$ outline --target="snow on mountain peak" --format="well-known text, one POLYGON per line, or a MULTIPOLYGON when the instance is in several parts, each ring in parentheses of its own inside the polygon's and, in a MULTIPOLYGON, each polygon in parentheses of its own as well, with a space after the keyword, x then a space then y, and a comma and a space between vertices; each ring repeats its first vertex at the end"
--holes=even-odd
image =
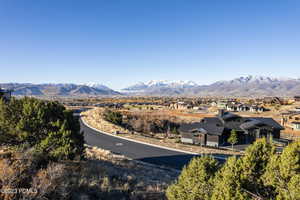
POLYGON ((149 81, 146 85, 150 87, 153 86, 197 86, 198 84, 192 81, 170 81, 166 80, 162 81, 152 80, 153 81, 149 81))
POLYGON ((106 90, 110 90, 111 89, 106 86, 102 84, 90 82, 91 83, 83 84, 86 86, 98 89, 106 90))
POLYGON ((198 84, 192 81, 178 81, 160 80, 151 80, 151 81, 144 83, 145 82, 140 82, 136 84, 124 89, 126 91, 134 90, 136 91, 140 90, 144 90, 148 88, 156 88, 164 87, 175 88, 192 87, 198 86, 198 84))
POLYGON ((228 82, 233 83, 273 83, 283 81, 293 80, 295 79, 281 77, 279 78, 264 76, 257 76, 250 75, 246 76, 242 76, 238 78, 234 79, 230 81, 220 81, 217 83, 224 83, 228 82))

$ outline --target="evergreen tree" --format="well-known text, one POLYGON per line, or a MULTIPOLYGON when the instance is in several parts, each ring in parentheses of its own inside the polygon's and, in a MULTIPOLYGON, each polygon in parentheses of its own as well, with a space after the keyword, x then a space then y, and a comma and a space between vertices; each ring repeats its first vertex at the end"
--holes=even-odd
POLYGON ((299 181, 300 183, 300 141, 296 141, 288 145, 283 151, 282 155, 273 155, 270 161, 267 166, 266 171, 263 177, 264 182, 266 186, 272 187, 276 192, 276 199, 285 200, 298 200, 300 196, 299 181))
POLYGON ((48 155, 51 160, 59 160, 74 159, 76 155, 80 155, 81 150, 80 148, 79 150, 74 137, 72 137, 72 131, 66 129, 66 121, 62 122, 58 121, 55 124, 59 130, 54 132, 49 132, 47 137, 40 142, 37 146, 36 148, 37 152, 46 153, 44 154, 48 155))
POLYGON ((63 158, 66 159, 74 158, 75 154, 80 155, 83 153, 84 145, 83 135, 80 131, 80 125, 78 120, 74 117, 72 112, 66 110, 63 105, 62 105, 57 102, 44 101, 26 97, 21 99, 12 99, 9 104, 5 104, 0 100, 0 144, 16 145, 18 146, 26 144, 30 147, 38 147, 44 153, 49 153, 50 157, 57 159, 63 158))
POLYGON ((249 191, 259 196, 266 196, 269 194, 270 190, 267 189, 269 188, 264 188, 263 179, 262 181, 262 176, 265 172, 267 165, 270 160, 271 156, 275 155, 275 150, 274 146, 270 143, 269 144, 265 138, 264 139, 260 139, 258 140, 252 145, 247 148, 245 154, 241 159, 241 177, 242 187, 248 191, 249 191))
POLYGON ((209 200, 213 189, 213 182, 214 176, 218 168, 218 164, 216 160, 211 157, 204 156, 206 157, 201 157, 193 158, 189 165, 183 169, 181 174, 176 182, 167 189, 167 196, 169 200, 209 200))
POLYGON ((249 195, 243 190, 241 181, 240 177, 241 169, 241 165, 240 160, 239 160, 235 157, 230 157, 225 164, 217 174, 216 177, 214 181, 214 187, 211 200, 238 200, 251 199, 249 195))

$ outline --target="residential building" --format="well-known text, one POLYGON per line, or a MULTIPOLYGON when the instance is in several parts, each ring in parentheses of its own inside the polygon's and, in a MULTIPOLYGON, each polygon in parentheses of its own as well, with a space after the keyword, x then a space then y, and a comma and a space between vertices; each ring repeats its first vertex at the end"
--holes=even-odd
POLYGON ((283 105, 283 99, 282 99, 278 97, 265 97, 263 100, 264 103, 267 104, 276 104, 283 105))
POLYGON ((293 130, 300 131, 300 122, 295 121, 293 122, 292 123, 293 130))
POLYGON ((193 106, 187 103, 183 102, 178 102, 176 103, 171 103, 169 107, 171 109, 179 110, 183 110, 192 109, 193 107, 193 106))
POLYGON ((228 104, 228 102, 226 101, 218 101, 217 103, 217 107, 220 109, 225 109, 228 104))
POLYGON ((300 120, 300 112, 298 111, 290 111, 287 113, 282 113, 281 125, 292 129, 295 130, 300 130, 299 128, 300 120))
POLYGON ((284 128, 274 120, 272 118, 252 117, 242 117, 229 112, 226 112, 222 109, 216 117, 207 117, 199 122, 190 124, 182 124, 179 129, 181 136, 181 141, 184 143, 199 144, 197 145, 212 146, 217 147, 221 146, 228 145, 227 141, 230 136, 232 130, 236 131, 238 135, 238 144, 249 144, 253 142, 258 138, 266 137, 267 139, 274 138, 280 138, 280 133, 284 128))
POLYGON ((300 102, 300 96, 295 96, 294 99, 295 101, 300 102))

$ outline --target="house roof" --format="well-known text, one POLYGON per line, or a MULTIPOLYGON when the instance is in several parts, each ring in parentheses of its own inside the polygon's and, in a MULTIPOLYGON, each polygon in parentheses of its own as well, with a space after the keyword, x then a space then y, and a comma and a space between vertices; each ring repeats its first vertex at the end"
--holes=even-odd
POLYGON ((226 113, 221 117, 209 117, 205 118, 200 122, 189 124, 182 124, 179 129, 180 132, 190 133, 193 131, 197 130, 200 132, 204 132, 203 129, 208 133, 206 134, 215 135, 222 135, 225 129, 230 130, 234 129, 238 131, 248 130, 249 129, 264 125, 269 126, 276 129, 282 130, 284 129, 281 125, 271 118, 253 117, 241 117, 237 115, 226 113), (235 119, 236 120, 231 120, 231 119, 235 119), (224 117, 225 115, 225 119, 224 121, 224 117))
POLYGON ((222 135, 222 134, 224 130, 224 126, 222 122, 219 118, 215 117, 216 118, 204 118, 204 119, 201 123, 201 128, 202 128, 207 131, 208 134, 217 135, 222 135))
POLYGON ((241 128, 245 130, 252 129, 250 128, 255 128, 257 126, 262 124, 262 122, 258 120, 253 119, 251 120, 250 120, 240 125, 240 129, 241 128))
POLYGON ((300 124, 300 122, 295 121, 293 122, 291 123, 293 124, 300 124))
POLYGON ((263 124, 273 127, 273 128, 283 130, 284 128, 277 122, 273 119, 271 118, 255 117, 249 117, 244 119, 248 120, 246 119, 250 120, 248 119, 253 120, 257 120, 262 122, 263 124))
POLYGON ((208 133, 206 134, 218 135, 222 135, 223 131, 224 131, 224 127, 220 119, 216 117, 212 118, 205 118, 200 122, 188 124, 182 124, 179 129, 180 132, 190 132, 198 128, 199 132, 204 132, 200 130, 203 129, 208 133))
POLYGON ((229 130, 235 129, 237 131, 242 131, 241 126, 240 128, 241 123, 245 122, 243 121, 245 120, 241 119, 238 121, 226 121, 224 125, 224 127, 227 129, 231 129, 229 130))
POLYGON ((241 118, 241 117, 237 115, 230 112, 226 112, 221 116, 219 117, 225 121, 235 118, 241 118))
POLYGON ((188 124, 186 123, 181 125, 179 129, 179 131, 186 132, 190 132, 191 130, 201 128, 201 123, 199 122, 195 122, 197 123, 192 123, 188 124))

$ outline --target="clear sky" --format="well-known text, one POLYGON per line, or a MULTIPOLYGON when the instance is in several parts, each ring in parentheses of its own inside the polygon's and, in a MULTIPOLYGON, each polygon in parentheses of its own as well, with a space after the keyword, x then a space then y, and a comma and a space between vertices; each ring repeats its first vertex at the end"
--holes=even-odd
POLYGON ((245 75, 259 75, 281 77, 300 77, 300 0, 294 0, 85 0, 0 0, 0 82, 29 82, 36 83, 63 82, 81 83, 92 82, 103 83, 115 89, 119 89, 140 81, 159 80, 192 80, 202 84, 210 83, 219 80, 225 80, 245 75))

